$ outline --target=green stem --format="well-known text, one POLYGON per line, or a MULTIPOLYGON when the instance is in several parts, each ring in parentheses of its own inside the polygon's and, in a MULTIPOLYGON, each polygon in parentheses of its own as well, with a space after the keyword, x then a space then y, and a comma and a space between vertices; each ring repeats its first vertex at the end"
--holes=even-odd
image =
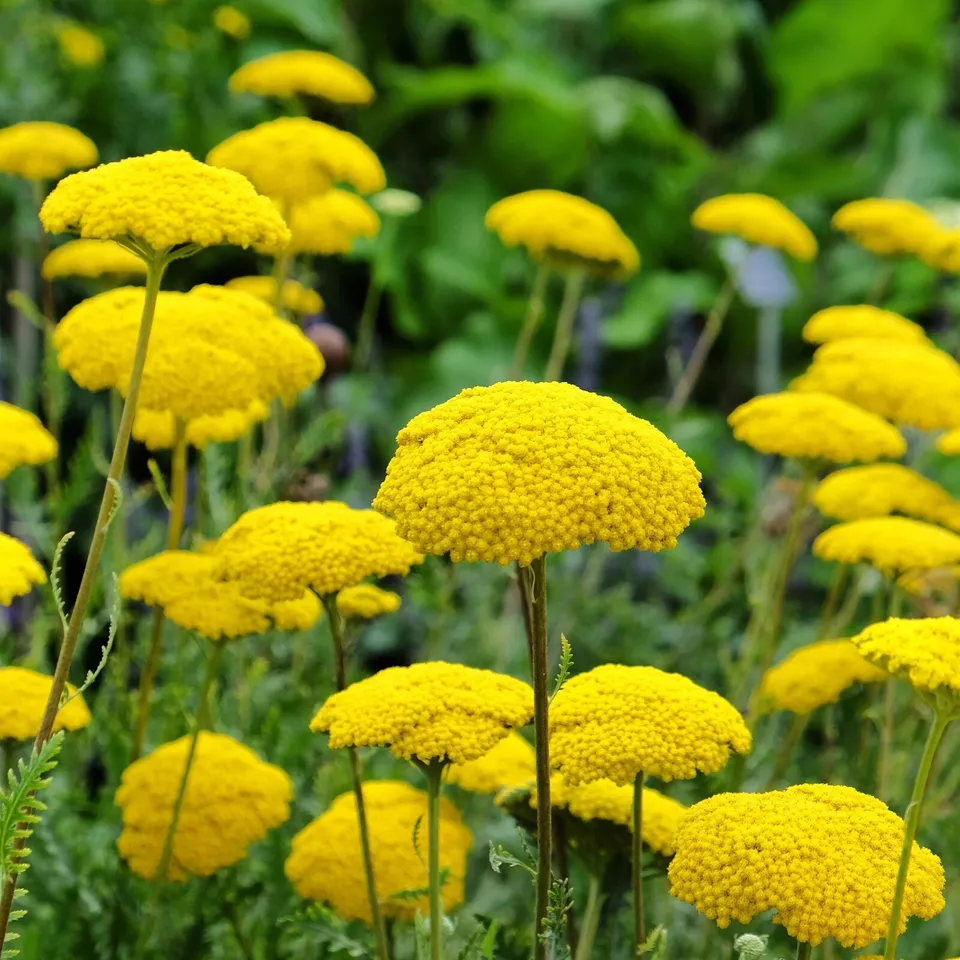
POLYGON ((796 956, 796 960, 811 960, 813 948, 811 943, 805 942, 798 942, 796 956))
POLYGON ((521 603, 521 609, 528 649, 528 654, 531 667, 531 677, 533 668, 534 656, 533 652, 534 648, 532 614, 532 605, 529 593, 529 582, 524 569, 517 564, 517 580, 521 603))
POLYGON ((427 778, 429 849, 428 857, 429 871, 429 903, 431 960, 441 960, 442 953, 443 916, 441 895, 439 850, 440 802, 444 761, 433 760, 428 764, 421 764, 427 778))
POLYGON ((374 271, 371 275, 357 330, 357 337, 353 364, 355 372, 363 372, 367 370, 371 361, 374 334, 376 320, 382 298, 383 288, 374 271))
POLYGON ((644 918, 643 883, 642 805, 644 774, 640 770, 635 779, 633 801, 632 874, 634 901, 634 953, 638 958, 646 940, 644 918))
POLYGON ((765 790, 771 790, 779 783, 786 771, 790 760, 800 740, 809 720, 809 714, 795 714, 790 729, 782 744, 765 790))
MULTIPOLYGON (((884 710, 883 725, 881 731, 881 746, 878 767, 878 779, 877 796, 885 802, 888 795, 890 766, 891 760, 895 713, 895 681, 891 678, 885 681, 884 710)), ((891 582, 889 595, 888 618, 896 618, 901 611, 902 601, 902 594, 895 582, 891 582)))
POLYGON ((556 381, 561 377, 570 347, 575 319, 585 280, 585 272, 579 268, 572 268, 567 275, 563 298, 558 316, 553 343, 544 375, 544 381, 556 381))
POLYGON ((589 883, 586 906, 582 921, 582 927, 579 941, 574 960, 590 960, 594 943, 598 929, 603 903, 605 898, 601 891, 601 879, 592 872, 589 876, 589 883))
POLYGON ((538 265, 527 306, 523 324, 516 343, 511 370, 511 379, 521 379, 532 339, 539 326, 543 313, 545 296, 549 279, 550 269, 545 259, 538 265))
POLYGON ((816 641, 827 640, 838 609, 839 603, 849 575, 850 569, 849 565, 843 564, 836 564, 834 574, 821 611, 820 619, 816 641))

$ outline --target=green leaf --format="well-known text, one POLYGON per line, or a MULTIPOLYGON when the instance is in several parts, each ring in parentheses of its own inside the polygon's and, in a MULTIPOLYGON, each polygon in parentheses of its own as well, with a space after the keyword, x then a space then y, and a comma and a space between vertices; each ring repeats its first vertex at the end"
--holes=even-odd
POLYGON ((622 77, 606 76, 591 78, 580 87, 580 97, 586 108, 595 134, 601 142, 613 142, 628 134, 640 141, 654 145, 668 145, 682 142, 691 136, 678 122, 674 109, 664 94, 654 86, 622 77))

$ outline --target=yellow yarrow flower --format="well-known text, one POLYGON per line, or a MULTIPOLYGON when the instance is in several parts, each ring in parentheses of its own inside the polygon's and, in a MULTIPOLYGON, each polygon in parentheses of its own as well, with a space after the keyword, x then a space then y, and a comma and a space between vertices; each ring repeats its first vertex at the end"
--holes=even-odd
MULTIPOLYGON (((166 879, 182 881, 191 876, 206 877, 245 858, 249 846, 288 820, 293 792, 291 780, 282 769, 262 761, 254 752, 229 736, 201 731, 173 841, 173 851, 166 879)), ((136 875, 156 880, 187 758, 190 738, 185 737, 160 747, 125 769, 114 800, 122 812, 123 830, 117 842, 118 850, 136 875)))
POLYGON ((62 55, 73 65, 84 68, 95 67, 103 61, 105 54, 105 48, 102 39, 94 32, 76 22, 68 21, 62 21, 55 27, 55 35, 62 55))
POLYGON ((858 520, 838 524, 821 533, 812 545, 813 554, 823 559, 846 564, 867 563, 890 575, 909 570, 939 567, 960 561, 960 536, 931 524, 908 518, 891 516, 858 520))
POLYGON ((111 240, 78 239, 66 242, 52 250, 45 258, 42 265, 42 276, 49 280, 73 276, 97 278, 107 275, 141 275, 146 273, 146 264, 140 257, 111 240))
POLYGON ((98 151, 94 142, 76 129, 62 124, 42 121, 20 123, 0 129, 0 173, 15 175, 31 180, 52 180, 60 178, 69 170, 87 167, 97 163, 98 151))
POLYGON ((293 238, 288 249, 291 254, 307 253, 326 256, 349 253, 357 237, 371 238, 377 235, 380 229, 380 218, 367 202, 355 194, 339 189, 332 189, 324 193, 293 205, 289 209, 287 219, 293 238))
POLYGON ((937 449, 940 453, 951 456, 960 455, 960 427, 946 432, 939 437, 936 444, 937 449))
MULTIPOLYGON (((295 280, 289 279, 282 284, 281 306, 288 311, 301 314, 319 313, 323 308, 324 302, 318 293, 295 280)), ((268 276, 245 276, 232 279, 225 284, 226 288, 240 290, 265 302, 272 305, 276 297, 276 279, 268 276)))
POLYGON ((846 204, 835 213, 831 222, 834 228, 845 233, 858 244, 871 252, 882 255, 915 254, 922 249, 939 226, 932 214, 918 205, 906 200, 883 198, 867 198, 846 204))
POLYGON ((762 453, 845 462, 852 460, 870 461, 883 457, 900 457, 906 452, 906 441, 898 430, 880 417, 837 397, 824 393, 783 392, 756 397, 736 408, 727 418, 736 438, 762 453))
POLYGON ((897 585, 909 594, 928 600, 932 599, 936 594, 955 594, 960 580, 960 564, 941 567, 908 571, 899 576, 897 580, 897 585))
MULTIPOLYGON (((285 865, 285 874, 300 896, 330 905, 342 919, 371 922, 355 798, 351 791, 336 798, 329 809, 294 837, 291 853, 285 865)), ((362 786, 370 840, 377 895, 383 916, 411 921, 427 908, 427 895, 412 898, 398 894, 426 889, 428 879, 424 856, 415 846, 414 838, 418 825, 427 821, 428 794, 399 781, 366 781, 362 786)), ((473 844, 472 832, 463 824, 458 809, 446 798, 440 798, 439 827, 440 868, 447 880, 440 888, 444 911, 449 912, 463 902, 467 858, 473 844)))
POLYGON ((252 598, 276 600, 297 599, 307 587, 319 595, 332 594, 372 577, 407 574, 411 567, 422 562, 423 558, 410 543, 398 536, 394 523, 371 510, 356 510, 343 503, 329 501, 304 503, 280 502, 245 512, 221 537, 215 550, 218 578, 237 582, 242 592, 252 598))
POLYGON ((805 324, 802 332, 804 340, 810 343, 819 344, 845 339, 879 339, 922 343, 932 346, 921 326, 897 313, 865 304, 829 307, 815 313, 805 324))
MULTIPOLYGON (((886 936, 904 833, 904 821, 879 800, 845 786, 809 784, 769 793, 720 794, 692 806, 680 823, 676 836, 677 852, 669 868, 671 892, 725 929, 733 921, 745 923, 773 908, 774 918, 794 939, 815 945, 832 936, 844 947, 861 947, 886 936)), ((942 862, 929 850, 914 844, 903 904, 901 931, 910 915, 930 919, 944 908, 942 862)))
POLYGON ((924 235, 923 239, 915 253, 926 264, 936 270, 948 273, 955 273, 960 271, 960 228, 955 227, 945 228, 937 224, 924 235))
POLYGON ((639 268, 640 260, 636 247, 606 210, 580 197, 555 190, 532 190, 502 199, 489 208, 485 218, 486 226, 497 233, 503 243, 508 246, 523 245, 534 260, 554 262, 560 268, 573 264, 601 274, 630 275, 639 268))
POLYGON ((592 394, 566 383, 507 382, 469 389, 412 419, 397 435, 398 447, 374 502, 374 508, 396 518, 398 532, 427 554, 449 554, 455 562, 479 560, 526 564, 548 552, 579 548, 581 543, 607 542, 614 551, 635 548, 657 551, 674 547, 680 533, 705 511, 698 470, 685 453, 651 424, 632 415, 609 398, 592 394))
POLYGON ((371 619, 384 614, 395 612, 401 607, 401 597, 396 593, 382 589, 374 585, 361 583, 351 587, 346 587, 337 594, 337 606, 340 613, 345 619, 371 619))
POLYGON ((842 694, 854 684, 879 682, 888 679, 888 674, 869 663, 849 640, 827 640, 813 643, 792 652, 780 663, 767 670, 762 677, 759 690, 759 702, 766 710, 786 710, 802 716, 822 706, 837 702, 842 694))
POLYGON ((15 598, 28 594, 33 586, 45 583, 47 579, 45 570, 35 559, 27 546, 20 541, 4 533, 0 533, 0 606, 9 606, 15 598))
POLYGON ((5 479, 17 467, 23 465, 39 465, 54 459, 58 453, 58 445, 55 439, 46 429, 38 418, 30 412, 0 400, 0 480, 5 479))
POLYGON ((446 781, 472 793, 489 794, 523 785, 534 779, 536 775, 536 759, 534 746, 517 732, 511 732, 482 756, 472 761, 448 765, 444 773, 446 781))
POLYGON ((238 9, 229 5, 223 5, 216 8, 213 13, 213 25, 223 33, 237 40, 243 40, 249 37, 251 30, 250 19, 238 9))
POLYGON ((717 234, 737 236, 750 243, 783 250, 798 260, 810 261, 817 255, 818 247, 814 235, 804 223, 781 203, 773 198, 762 194, 748 193, 744 194, 728 194, 709 199, 696 208, 691 217, 691 224, 698 229, 717 234))
POLYGON ((225 167, 244 175, 262 193, 286 204, 295 204, 327 191, 336 183, 347 183, 361 193, 368 194, 383 189, 387 180, 379 160, 370 148, 354 135, 306 117, 282 117, 240 132, 226 139, 209 152, 206 161, 216 167, 225 167))
MULTIPOLYGON (((0 741, 7 740, 25 741, 34 739, 38 734, 52 686, 52 677, 25 668, 9 666, 0 668, 0 741)), ((82 696, 77 696, 60 709, 54 721, 54 732, 62 730, 75 731, 87 726, 91 721, 90 713, 82 696)), ((72 697, 77 689, 68 683, 66 687, 67 696, 72 697)))
POLYGON ((528 684, 502 674, 439 661, 386 669, 329 697, 310 723, 312 731, 330 733, 330 748, 377 746, 387 747, 401 759, 444 760, 460 764, 480 758, 516 728, 526 725, 533 716, 533 694, 528 684))
MULTIPOLYGON (((126 159, 67 177, 54 188, 41 207, 40 220, 48 233, 74 232, 85 238, 116 239, 134 238, 146 243, 155 251, 164 251, 190 243, 202 247, 226 244, 280 251, 289 243, 290 235, 277 209, 267 198, 258 195, 248 180, 235 172, 200 163, 184 151, 162 151, 145 156, 126 159)), ((0 170, 2 166, 2 136, 0 132, 0 170)))
POLYGON ((665 781, 694 778, 698 772, 713 773, 723 768, 733 753, 747 754, 753 740, 738 710, 717 694, 701 687, 681 674, 665 672, 652 667, 607 664, 568 679, 550 707, 550 761, 570 785, 606 778, 621 786, 633 782, 641 772, 665 781))
POLYGON ((232 74, 229 80, 229 89, 234 92, 248 92, 264 96, 287 97, 306 95, 325 99, 338 104, 364 105, 373 101, 375 94, 372 85, 359 70, 331 54, 316 51, 294 50, 267 55, 242 66, 232 74))
MULTIPOLYGON (((257 423, 267 419, 270 410, 260 401, 254 401, 246 410, 230 409, 221 414, 196 417, 188 421, 186 427, 186 440, 188 444, 201 449, 211 442, 220 443, 231 442, 245 435, 257 423)), ((151 450, 169 449, 174 446, 176 435, 174 414, 169 411, 138 409, 134 421, 132 435, 151 450)))

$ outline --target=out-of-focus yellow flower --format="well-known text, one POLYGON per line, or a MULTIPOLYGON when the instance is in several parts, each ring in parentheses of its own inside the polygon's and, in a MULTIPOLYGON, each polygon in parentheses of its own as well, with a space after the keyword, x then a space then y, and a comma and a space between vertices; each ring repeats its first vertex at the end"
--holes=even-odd
POLYGON ((927 234, 916 252, 920 259, 929 266, 937 270, 948 273, 960 272, 960 228, 956 227, 947 228, 938 225, 927 234))
POLYGON ((396 593, 382 589, 374 585, 361 583, 351 587, 346 587, 337 594, 337 606, 340 613, 345 619, 370 619, 388 613, 396 612, 401 607, 401 597, 396 593))
POLYGON ((0 605, 8 607, 16 597, 25 595, 36 585, 45 583, 47 579, 44 569, 35 559, 27 546, 20 541, 4 533, 0 533, 0 605))
MULTIPOLYGON (((426 909, 426 893, 414 898, 407 895, 410 891, 425 891, 428 879, 425 860, 413 841, 419 824, 427 822, 428 794, 400 781, 366 781, 362 786, 378 900, 384 917, 412 920, 426 909)), ((328 810, 295 836, 284 872, 300 896, 328 904, 345 920, 360 919, 369 925, 371 921, 355 796, 352 791, 336 798, 328 810)), ((439 847, 440 867, 446 878, 440 889, 444 911, 451 911, 463 901, 467 857, 473 845, 473 834, 462 822, 459 811, 446 797, 439 799, 439 847)))
MULTIPOLYGON (((42 719, 52 686, 52 677, 24 668, 9 666, 0 668, 0 741, 7 740, 25 741, 34 739, 39 732, 42 719)), ((62 730, 74 731, 87 726, 91 721, 90 713, 82 696, 77 696, 60 709, 54 721, 54 732, 62 730)), ((66 691, 68 698, 76 694, 76 688, 67 683, 66 691)), ((0 541, 0 555, 3 549, 0 541)))
POLYGON ((874 253, 882 255, 915 254, 924 248, 930 237, 940 229, 936 219, 925 209, 909 201, 885 198, 868 198, 847 203, 835 213, 831 221, 834 228, 843 232, 862 247, 874 253))
POLYGON ((845 339, 877 339, 924 343, 931 345, 922 327, 897 313, 865 304, 829 307, 817 312, 808 320, 803 329, 803 338, 808 342, 818 344, 845 339))
POLYGON ((250 36, 251 30, 250 19, 241 11, 231 5, 222 5, 215 9, 213 15, 213 22, 216 28, 225 34, 237 40, 243 40, 250 36))
MULTIPOLYGON (((166 880, 184 881, 190 876, 208 876, 245 858, 248 847, 288 820, 293 792, 291 780, 282 769, 262 761, 254 752, 229 736, 204 731, 200 732, 173 841, 173 849, 166 880)), ((147 879, 156 879, 187 759, 190 737, 185 737, 162 746, 129 766, 124 772, 114 800, 122 811, 123 830, 118 841, 119 852, 134 872, 147 879)))
POLYGON ((107 275, 142 275, 146 273, 146 264, 140 257, 111 240, 80 239, 69 241, 53 249, 45 258, 42 265, 42 277, 49 280, 73 276, 97 278, 107 275))
POLYGON ((271 54, 243 65, 230 76, 229 87, 232 92, 248 92, 264 96, 289 97, 300 94, 322 98, 340 104, 361 105, 371 103, 375 95, 373 87, 364 75, 353 66, 328 53, 313 51, 294 50, 271 54))
POLYGON ((572 263, 601 274, 630 275, 638 269, 640 260, 636 247, 606 210, 580 197, 554 190, 533 190, 508 197, 495 203, 486 214, 485 223, 508 246, 523 245, 533 259, 551 261, 562 267, 572 263))
POLYGON ((306 253, 326 256, 347 253, 352 249, 354 241, 359 237, 369 238, 377 235, 380 229, 380 219, 370 205, 358 195, 339 189, 333 189, 290 207, 287 220, 293 237, 288 251, 292 254, 306 253))
MULTIPOLYGON (((295 280, 289 279, 284 282, 282 290, 281 304, 284 309, 301 314, 319 313, 325 304, 318 293, 295 280)), ((271 305, 274 303, 276 295, 276 279, 268 276, 245 276, 232 279, 225 284, 227 288, 240 290, 271 305)))
POLYGON ((868 563, 891 575, 908 570, 940 567, 960 561, 960 536, 931 524, 909 518, 890 516, 839 523, 820 534, 813 543, 812 552, 822 559, 847 564, 868 563))
POLYGON ((38 121, 20 123, 0 129, 0 172, 18 176, 31 180, 52 180, 60 178, 69 170, 91 166, 98 161, 98 151, 94 142, 76 129, 59 123, 38 121))
POLYGON ((815 237, 806 225, 780 202, 766 195, 749 193, 745 194, 728 194, 709 199, 696 208, 691 217, 692 226, 716 234, 737 236, 750 243, 783 250, 800 261, 810 261, 816 256, 818 249, 815 237))
POLYGON ((955 593, 960 582, 960 565, 949 565, 942 567, 923 569, 919 569, 906 572, 899 577, 897 581, 898 586, 911 595, 930 600, 935 594, 942 593, 946 594, 955 593))
POLYGON ((699 487, 700 475, 690 458, 652 424, 633 416, 609 398, 589 393, 567 383, 506 382, 469 389, 412 419, 397 435, 398 447, 374 502, 374 508, 396 518, 398 531, 426 553, 449 554, 454 561, 530 562, 550 551, 577 549, 581 543, 606 542, 615 550, 637 548, 655 551, 672 548, 687 524, 703 515, 705 503, 699 487))
POLYGON ((105 55, 105 49, 103 41, 97 34, 78 23, 70 21, 60 21, 55 28, 55 35, 61 52, 65 59, 75 66, 86 68, 98 66, 103 60, 105 55))
MULTIPOLYGON (((186 443, 201 449, 211 442, 221 443, 231 442, 243 436, 257 423, 267 419, 269 411, 266 405, 260 401, 255 401, 245 410, 230 410, 218 415, 201 416, 188 421, 186 427, 186 443)), ((152 450, 171 449, 175 442, 175 418, 172 412, 141 409, 136 412, 133 428, 133 436, 152 450)))
POLYGON ((16 468, 22 465, 39 465, 54 459, 58 453, 58 443, 33 413, 0 400, 0 480, 4 479, 16 468))
POLYGON ((444 774, 447 781, 473 793, 489 794, 523 785, 536 777, 536 760, 534 746, 519 733, 511 732, 484 755, 472 761, 448 765, 444 774))
POLYGON ((937 441, 936 446, 938 451, 943 454, 953 456, 960 455, 960 428, 956 428, 948 431, 940 436, 937 441))
MULTIPOLYGON (((733 920, 747 924, 756 916, 775 908, 773 919, 798 941, 815 945, 832 936, 844 947, 862 947, 886 935, 904 835, 904 821, 879 800, 845 786, 809 784, 769 793, 723 793, 691 806, 676 833, 676 854, 669 868, 671 892, 725 929, 733 920)), ((901 915, 901 932, 911 915, 929 919, 943 910, 944 871, 938 856, 914 843, 901 915)))

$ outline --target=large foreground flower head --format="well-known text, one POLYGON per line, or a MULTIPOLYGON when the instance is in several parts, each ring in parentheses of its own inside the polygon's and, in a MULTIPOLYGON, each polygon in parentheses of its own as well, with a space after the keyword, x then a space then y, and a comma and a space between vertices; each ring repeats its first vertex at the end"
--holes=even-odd
POLYGON ((0 480, 4 479, 17 467, 23 465, 37 465, 45 463, 56 457, 58 452, 58 445, 55 439, 36 416, 30 412, 0 400, 0 480))
POLYGON ((18 176, 31 180, 53 180, 61 177, 68 171, 91 166, 98 161, 97 147, 89 138, 74 128, 58 123, 42 121, 29 121, 0 129, 0 172, 18 176))
POLYGON ((763 675, 759 690, 759 702, 766 710, 785 710, 800 715, 805 715, 822 706, 836 702, 847 689, 858 683, 875 683, 888 679, 888 674, 865 659, 850 640, 826 640, 813 643, 792 652, 780 663, 768 669, 763 675))
POLYGON ((533 716, 533 694, 529 685, 514 678, 490 671, 442 662, 430 662, 386 669, 329 697, 310 724, 312 731, 329 733, 331 748, 381 746, 403 759, 415 758, 425 763, 435 760, 463 763, 480 758, 508 735, 512 729, 526 725, 533 716))
POLYGON ((665 672, 652 667, 607 664, 569 679, 554 700, 550 710, 550 739, 551 761, 570 785, 606 778, 621 786, 634 781, 641 772, 665 781, 694 778, 698 773, 713 773, 723 768, 733 753, 745 754, 751 749, 752 738, 738 710, 720 696, 679 674, 665 672))
POLYGON ((822 559, 845 564, 867 563, 888 574, 945 566, 960 561, 960 538, 957 534, 925 522, 908 518, 891 516, 858 520, 838 524, 821 533, 814 542, 812 548, 814 554, 822 559))
POLYGON ((818 344, 845 339, 878 339, 930 344, 923 327, 897 313, 865 304, 827 307, 814 314, 803 327, 803 339, 810 343, 818 344))
POLYGON ((113 241, 108 240, 79 239, 69 241, 53 249, 45 258, 42 265, 43 278, 50 280, 73 276, 91 278, 99 278, 107 275, 126 276, 143 275, 146 271, 146 265, 140 257, 113 241))
POLYGON ((206 161, 216 167, 224 167, 245 175, 261 193, 285 204, 295 204, 327 191, 334 183, 346 183, 365 195, 385 188, 386 180, 383 168, 374 152, 356 136, 321 122, 304 117, 282 117, 232 135, 210 151, 206 161))
POLYGON ((784 250, 797 260, 810 261, 816 256, 818 248, 815 237, 806 225, 780 202, 765 194, 725 194, 705 201, 692 213, 691 222, 695 228, 717 234, 738 236, 750 243, 784 250))
MULTIPOLYGON (((328 904, 345 920, 359 919, 370 925, 371 917, 364 870, 355 795, 352 791, 336 797, 329 809, 294 837, 284 872, 300 896, 328 904)), ((428 880, 426 862, 414 843, 418 825, 427 821, 428 794, 405 783, 394 781, 366 781, 362 786, 378 900, 384 917, 410 920, 426 910, 427 896, 410 897, 407 892, 426 889, 428 880)), ((441 889, 444 910, 450 911, 463 902, 467 858, 473 844, 472 832, 463 824, 459 811, 447 798, 440 798, 439 858, 446 880, 441 889)))
POLYGON ((287 97, 306 95, 325 99, 339 104, 364 105, 373 101, 375 93, 371 84, 359 70, 333 55, 317 51, 294 50, 270 54, 245 64, 236 70, 229 79, 229 89, 234 92, 247 92, 264 96, 287 97))
POLYGON ((411 420, 398 434, 398 446, 373 506, 396 519, 398 531, 426 553, 449 554, 454 561, 478 560, 527 563, 548 552, 579 548, 580 543, 607 542, 615 551, 636 548, 654 551, 673 547, 687 524, 703 515, 705 503, 699 487, 700 475, 690 458, 652 424, 633 416, 614 401, 565 383, 507 382, 469 389, 411 420))
POLYGON ((382 589, 372 584, 361 583, 351 587, 346 587, 337 594, 337 606, 341 616, 347 619, 371 619, 384 614, 396 612, 401 606, 401 597, 396 593, 382 589))
MULTIPOLYGON (((7 740, 25 741, 34 739, 38 734, 53 681, 52 677, 22 667, 0 667, 0 741, 7 740)), ((82 696, 77 696, 60 709, 54 722, 54 731, 64 730, 73 731, 86 727, 91 721, 91 716, 82 696)), ((68 684, 66 688, 68 697, 72 697, 77 690, 68 684)))
POLYGON ((289 232, 272 202, 257 193, 246 177, 199 162, 184 151, 163 151, 110 163, 65 178, 53 189, 41 208, 40 218, 45 230, 50 233, 73 232, 85 238, 139 241, 158 253, 188 244, 203 247, 227 244, 281 251, 290 240, 289 232))
MULTIPOLYGON (((773 919, 797 940, 815 945, 832 936, 844 947, 862 947, 886 935, 904 833, 904 821, 879 800, 845 786, 812 784, 761 794, 720 794, 692 806, 679 825, 676 837, 676 854, 668 870, 672 895, 692 905, 724 929, 733 921, 747 923, 767 910, 776 909, 773 919)), ((914 843, 902 911, 902 930, 911 915, 930 919, 943 909, 944 871, 938 856, 914 843)))
POLYGON ((906 200, 886 198, 867 198, 845 204, 835 213, 831 221, 834 228, 846 234, 859 245, 876 254, 885 255, 915 254, 925 247, 931 235, 938 230, 939 225, 931 213, 918 205, 906 200))
POLYGON ((571 263, 601 274, 630 275, 639 268, 640 258, 634 245, 607 211, 583 198, 556 190, 533 190, 508 197, 495 203, 486 214, 485 223, 508 246, 523 245, 534 260, 553 262, 562 267, 571 263))
MULTIPOLYGON (((209 443, 224 443, 234 441, 248 433, 255 424, 267 419, 270 411, 262 401, 256 400, 245 409, 231 409, 220 414, 200 416, 187 421, 185 435, 187 443, 197 448, 203 448, 209 443)), ((176 418, 172 412, 143 409, 138 409, 134 421, 132 435, 151 450, 170 449, 176 442, 176 418)))
POLYGON ((45 583, 47 578, 44 569, 36 560, 26 545, 12 536, 0 532, 0 606, 9 606, 15 598, 29 593, 33 586, 45 583))
MULTIPOLYGON (((288 279, 282 285, 280 305, 285 309, 298 314, 308 314, 319 313, 325 304, 318 293, 295 280, 288 279)), ((229 280, 225 285, 228 289, 240 290, 269 304, 274 304, 277 285, 274 277, 262 276, 245 276, 229 280)))
POLYGON ((380 219, 375 210, 360 196, 341 189, 332 189, 324 193, 291 206, 286 217, 293 237, 287 250, 292 254, 306 253, 326 256, 349 253, 358 238, 371 238, 378 234, 381 226, 380 219))
POLYGON ((357 510, 341 502, 280 502, 245 512, 219 539, 215 553, 217 558, 216 577, 237 582, 242 592, 253 598, 275 601, 299 598, 306 588, 320 595, 332 594, 372 577, 408 574, 411 567, 422 562, 423 558, 416 548, 397 534, 395 523, 371 510, 357 510))
MULTIPOLYGON (((229 736, 203 731, 199 736, 173 841, 173 850, 166 879, 182 881, 191 876, 208 876, 245 858, 249 846, 288 820, 293 792, 291 780, 283 770, 262 760, 251 750, 229 736)), ((133 871, 146 879, 156 879, 188 755, 190 736, 161 746, 125 769, 114 800, 122 811, 123 830, 118 841, 118 850, 133 871)))
POLYGON ((762 453, 793 457, 824 459, 841 463, 853 460, 871 461, 883 457, 900 457, 906 452, 906 441, 898 430, 880 417, 837 397, 824 393, 806 393, 784 392, 755 397, 735 409, 727 418, 735 437, 762 453))
POLYGON ((472 761, 448 765, 444 774, 446 781, 472 793, 489 794, 523 785, 536 778, 536 759, 534 746, 520 734, 514 731, 501 740, 482 756, 472 761))

